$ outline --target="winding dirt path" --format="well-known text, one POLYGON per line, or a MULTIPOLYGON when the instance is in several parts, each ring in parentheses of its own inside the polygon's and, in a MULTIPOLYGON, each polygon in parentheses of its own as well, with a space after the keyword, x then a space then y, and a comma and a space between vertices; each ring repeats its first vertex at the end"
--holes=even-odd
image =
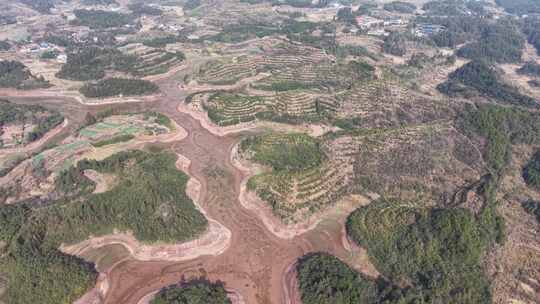
MULTIPOLYGON (((353 251, 348 251, 343 245, 343 226, 346 216, 345 212, 339 212, 323 220, 313 229, 289 238, 280 238, 268 229, 256 212, 244 208, 239 200, 242 182, 247 176, 248 172, 240 170, 231 162, 231 153, 241 137, 242 133, 219 136, 205 129, 200 122, 187 113, 180 112, 178 107, 188 94, 180 89, 175 79, 182 79, 182 71, 173 76, 155 81, 164 93, 161 99, 147 103, 121 104, 115 106, 133 110, 157 110, 167 115, 188 132, 186 138, 165 144, 175 152, 186 157, 190 162, 185 168, 188 174, 200 182, 200 205, 207 215, 231 231, 230 244, 224 252, 216 256, 204 255, 193 259, 181 261, 141 261, 134 258, 128 258, 116 264, 107 271, 107 292, 102 303, 119 304, 135 304, 147 301, 151 294, 164 287, 195 277, 205 277, 211 280, 219 280, 224 282, 227 289, 233 290, 240 295, 245 303, 275 304, 279 303, 290 304, 299 303, 295 277, 295 264, 299 257, 311 252, 324 251, 335 255, 347 262, 357 269, 366 269, 365 260, 359 259, 353 251)), ((79 118, 87 112, 95 112, 108 107, 84 105, 69 96, 57 97, 52 101, 45 101, 53 104, 68 105, 77 109, 72 115, 79 118)), ((44 102, 42 98, 25 96, 20 98, 22 102, 44 102)))

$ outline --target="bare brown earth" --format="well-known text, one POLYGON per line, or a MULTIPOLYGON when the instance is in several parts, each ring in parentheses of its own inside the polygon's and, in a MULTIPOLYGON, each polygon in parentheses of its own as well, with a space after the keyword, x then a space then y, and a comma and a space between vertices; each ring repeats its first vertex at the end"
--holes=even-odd
MULTIPOLYGON (((342 241, 344 234, 343 228, 346 212, 337 212, 320 221, 313 229, 287 239, 281 238, 268 229, 256 212, 245 209, 239 201, 241 182, 247 178, 247 173, 240 170, 231 163, 231 150, 239 142, 241 133, 218 136, 204 128, 200 122, 188 114, 178 111, 178 106, 188 94, 180 89, 175 79, 182 79, 178 73, 174 78, 162 79, 158 81, 164 96, 155 101, 116 104, 115 108, 134 111, 157 110, 171 117, 179 126, 187 131, 187 138, 165 144, 173 151, 186 157, 191 162, 183 168, 191 176, 200 182, 200 205, 208 217, 218 222, 232 233, 228 249, 218 256, 206 255, 186 261, 168 261, 164 260, 142 261, 132 256, 117 262, 106 270, 107 280, 98 282, 98 288, 103 295, 85 303, 128 303, 137 303, 146 296, 164 287, 189 278, 200 277, 223 281, 227 289, 234 290, 245 303, 299 303, 296 290, 292 264, 303 255, 311 252, 324 251, 335 255, 359 270, 365 270, 367 275, 374 275, 369 269, 373 269, 363 254, 355 250, 347 250, 342 241)), ((83 105, 73 96, 53 96, 26 93, 24 97, 8 94, 11 101, 29 103, 36 102, 56 108, 64 108, 65 115, 73 121, 82 121, 87 111, 93 113, 106 109, 111 105, 83 105)))

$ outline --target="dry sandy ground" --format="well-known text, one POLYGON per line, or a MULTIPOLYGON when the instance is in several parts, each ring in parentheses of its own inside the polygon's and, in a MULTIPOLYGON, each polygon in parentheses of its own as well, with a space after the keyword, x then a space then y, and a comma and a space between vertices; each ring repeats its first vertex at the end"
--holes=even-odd
POLYGON ((151 102, 159 100, 162 95, 158 94, 149 95, 132 97, 113 97, 100 99, 98 98, 87 98, 75 91, 61 90, 58 88, 49 89, 27 90, 23 91, 14 89, 0 89, 0 96, 5 96, 6 98, 15 97, 21 98, 22 97, 36 97, 49 98, 60 97, 64 98, 67 97, 75 100, 84 105, 96 105, 96 106, 126 103, 151 102))

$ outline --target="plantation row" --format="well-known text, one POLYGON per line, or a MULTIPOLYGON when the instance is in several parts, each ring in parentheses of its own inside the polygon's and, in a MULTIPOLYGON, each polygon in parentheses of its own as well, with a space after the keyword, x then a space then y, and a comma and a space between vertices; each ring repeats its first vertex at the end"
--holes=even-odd
POLYGON ((68 53, 67 61, 62 67, 56 76, 60 78, 79 81, 99 80, 103 78, 111 71, 126 73, 132 76, 141 77, 156 74, 163 73, 169 70, 172 66, 177 64, 185 59, 184 53, 178 52, 169 52, 159 49, 146 49, 140 53, 126 53, 118 49, 108 48, 89 47, 68 53))
POLYGON ((325 153, 321 144, 316 140, 306 135, 298 134, 269 134, 248 139, 242 142, 242 152, 246 158, 261 164, 271 166, 272 170, 253 177, 248 181, 248 188, 256 192, 261 198, 272 206, 274 213, 287 222, 292 222, 303 219, 306 215, 325 208, 339 200, 344 194, 348 193, 347 187, 352 179, 352 166, 348 163, 336 161, 332 158, 328 159, 328 155, 333 155, 330 151, 325 153))
POLYGON ((322 100, 319 92, 315 91, 294 90, 278 93, 274 96, 253 96, 241 94, 225 93, 216 93, 208 97, 207 101, 202 100, 202 106, 208 113, 209 118, 218 125, 223 126, 230 125, 257 120, 268 120, 282 122, 289 122, 293 123, 308 120, 317 120, 321 118, 328 112, 335 112, 337 107, 332 100, 328 99, 322 100))
POLYGON ((257 66, 253 61, 242 56, 235 61, 218 61, 210 62, 199 71, 199 81, 214 85, 228 85, 233 84, 242 79, 253 76, 257 74, 257 66))

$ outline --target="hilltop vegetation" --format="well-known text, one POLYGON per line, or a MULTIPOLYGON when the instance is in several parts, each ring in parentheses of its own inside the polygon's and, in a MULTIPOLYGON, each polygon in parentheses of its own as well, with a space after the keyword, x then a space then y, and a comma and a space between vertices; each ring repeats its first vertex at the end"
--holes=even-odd
POLYGON ((80 9, 73 11, 77 19, 73 20, 72 24, 77 25, 87 26, 93 29, 104 29, 108 28, 121 27, 125 25, 131 25, 134 18, 130 15, 110 11, 96 10, 92 10, 80 9))
POLYGON ((186 56, 180 51, 175 52, 159 51, 159 56, 146 60, 140 56, 133 54, 125 54, 118 50, 113 48, 103 48, 92 46, 94 47, 85 47, 69 52, 67 57, 67 61, 56 75, 57 77, 65 79, 80 81, 98 80, 106 77, 106 72, 111 71, 120 72, 138 77, 162 73, 167 71, 168 67, 166 63, 172 60, 176 63, 183 61, 186 56))
POLYGON ((511 21, 503 20, 484 27, 481 31, 478 39, 466 45, 457 51, 457 55, 472 60, 484 60, 489 62, 506 63, 513 63, 520 62, 525 41, 522 34, 519 31, 518 25, 511 21))
POLYGON ((388 11, 396 12, 405 14, 409 14, 413 13, 416 9, 416 5, 413 4, 408 2, 396 1, 392 1, 394 2, 385 3, 383 6, 384 9, 388 11))
POLYGON ((215 283, 203 280, 196 280, 168 287, 160 291, 150 303, 151 304, 228 304, 232 304, 231 300, 227 297, 227 293, 222 283, 219 282, 215 283))
POLYGON ((450 74, 447 81, 437 86, 438 90, 452 97, 459 96, 469 98, 476 96, 482 96, 496 101, 502 103, 531 107, 539 107, 538 103, 532 98, 522 94, 515 88, 501 81, 497 75, 495 69, 483 61, 471 61, 450 74))
POLYGON ((506 9, 508 12, 520 15, 525 14, 540 13, 540 2, 533 0, 496 0, 496 3, 506 9))
POLYGON ((207 222, 203 215, 198 211, 185 192, 187 176, 175 168, 176 156, 165 152, 154 154, 138 151, 127 151, 118 153, 101 161, 82 160, 77 165, 62 173, 56 180, 57 191, 63 193, 63 197, 44 208, 37 208, 24 204, 0 205, 0 240, 7 243, 0 261, 0 272, 8 277, 7 301, 12 304, 41 303, 48 304, 71 303, 94 285, 96 277, 94 267, 77 258, 65 255, 58 251, 59 246, 64 243, 70 244, 82 241, 91 236, 99 236, 119 231, 131 231, 136 238, 144 243, 167 242, 182 242, 193 238, 205 230, 207 222), (92 169, 102 173, 112 174, 119 179, 115 187, 105 193, 91 194, 96 185, 82 174, 86 169, 92 169))
POLYGON ((540 144, 540 132, 537 127, 540 123, 540 115, 534 112, 530 112, 521 109, 490 105, 481 105, 476 108, 468 107, 458 120, 458 126, 463 132, 471 137, 478 135, 486 139, 484 157, 488 165, 494 173, 500 172, 507 164, 511 156, 511 144, 531 144, 536 145, 540 144))
POLYGON ((66 79, 82 81, 95 80, 105 77, 105 70, 110 69, 121 71, 127 71, 135 64, 137 59, 135 56, 125 55, 118 50, 105 48, 91 47, 89 48, 84 48, 75 52, 68 53, 67 62, 62 66, 61 70, 57 73, 57 77, 66 79))
POLYGON ((371 260, 379 271, 392 282, 400 286, 410 285, 418 300, 424 303, 492 303, 489 285, 480 266, 483 253, 491 239, 485 235, 483 225, 466 209, 420 209, 404 204, 381 200, 364 207, 359 208, 349 216, 347 223, 347 232, 354 241, 366 249, 371 260))
POLYGON ((360 274, 352 269, 335 257, 324 253, 315 253, 301 258, 297 265, 297 276, 299 283, 299 288, 303 304, 336 304, 359 303, 365 304, 376 303, 378 290, 375 282, 365 278, 360 274))
POLYGON ((157 92, 159 89, 157 85, 149 81, 137 79, 108 78, 99 81, 96 83, 88 83, 81 87, 80 91, 85 97, 94 98, 100 98, 118 96, 124 96, 145 95, 157 92))
POLYGON ((41 13, 48 14, 55 5, 54 0, 17 0, 21 3, 24 4, 37 11, 41 13))
POLYGON ((277 137, 276 141, 268 142, 272 135, 251 137, 242 141, 241 150, 251 152, 251 160, 264 165, 270 166, 276 171, 295 171, 308 169, 320 165, 324 159, 324 155, 321 151, 317 140, 305 134, 290 134, 277 137))

